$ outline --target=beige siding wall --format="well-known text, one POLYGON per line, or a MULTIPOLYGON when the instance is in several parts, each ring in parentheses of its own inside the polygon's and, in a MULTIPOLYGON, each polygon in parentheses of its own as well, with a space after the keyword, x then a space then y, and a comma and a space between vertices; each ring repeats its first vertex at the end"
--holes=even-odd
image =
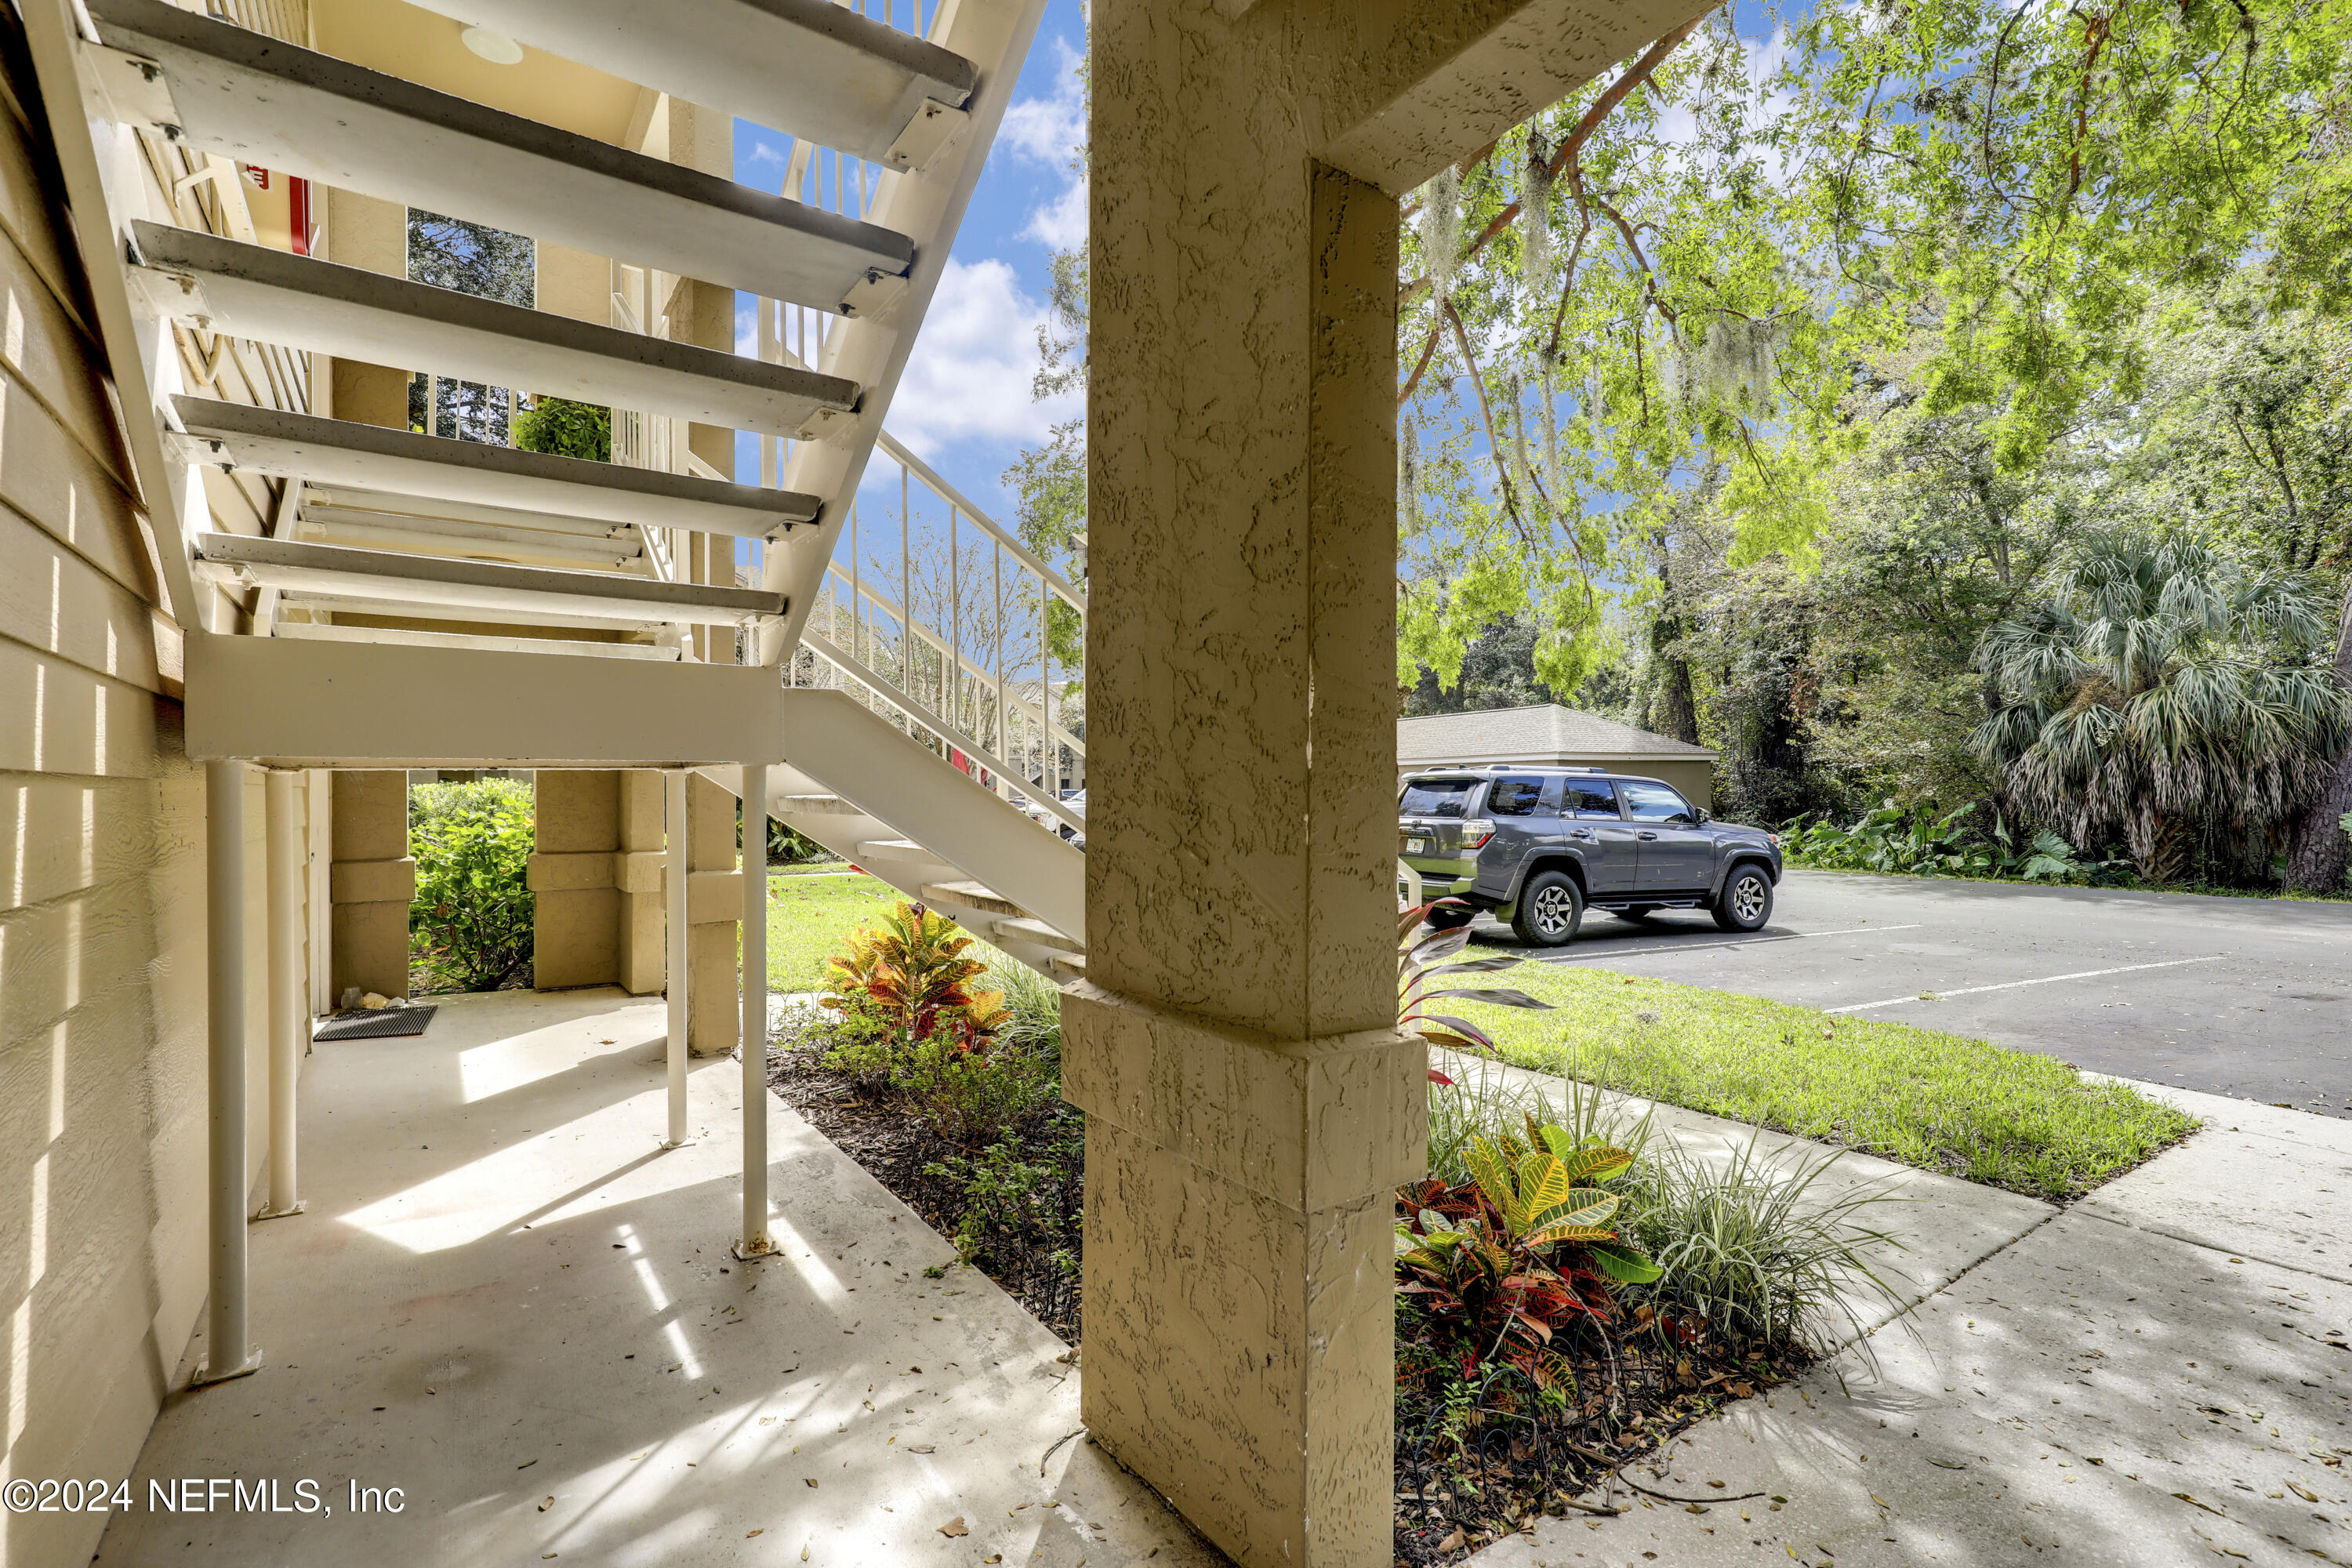
MULTIPOLYGON (((18 105, 37 102, 30 82, 9 68, 11 94, 0 106, 0 1478, 127 1475, 198 1316, 205 1289, 203 788, 181 750, 177 631, 160 616, 152 558, 134 516, 65 236, 18 105)), ((86 1562, 105 1522, 102 1515, 0 1513, 0 1563, 86 1562)), ((263 887, 263 792, 257 773, 248 795, 248 884, 263 887)), ((257 1007, 249 1057, 254 1125, 267 1127, 262 1009, 257 1007)), ((263 923, 257 902, 247 921, 254 994, 260 994, 263 923)))

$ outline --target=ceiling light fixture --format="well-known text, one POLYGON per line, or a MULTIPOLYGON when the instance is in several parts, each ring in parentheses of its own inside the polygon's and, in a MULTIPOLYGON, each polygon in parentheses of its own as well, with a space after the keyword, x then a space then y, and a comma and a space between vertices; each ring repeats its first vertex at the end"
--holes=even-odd
POLYGON ((480 26, 468 26, 461 33, 461 40, 467 49, 480 58, 493 64, 510 65, 520 63, 524 56, 521 46, 512 38, 480 26))

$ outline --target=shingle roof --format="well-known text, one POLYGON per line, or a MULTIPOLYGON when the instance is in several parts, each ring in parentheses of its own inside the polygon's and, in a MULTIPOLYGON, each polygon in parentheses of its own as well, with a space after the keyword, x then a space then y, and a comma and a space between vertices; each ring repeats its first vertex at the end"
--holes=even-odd
POLYGON ((1398 722, 1398 749, 1400 763, 1591 758, 1595 760, 1664 756, 1714 759, 1716 752, 1552 703, 1502 710, 1403 718, 1398 722))

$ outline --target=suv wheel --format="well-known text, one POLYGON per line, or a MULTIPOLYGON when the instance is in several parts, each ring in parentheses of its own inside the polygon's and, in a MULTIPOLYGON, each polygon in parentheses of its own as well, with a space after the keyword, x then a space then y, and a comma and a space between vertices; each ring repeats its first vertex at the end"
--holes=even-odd
POLYGON ((1752 931, 1763 927, 1770 918, 1773 905, 1773 888, 1770 879, 1761 868, 1750 862, 1735 867, 1713 907, 1714 920, 1723 931, 1740 932, 1752 931))
POLYGON ((1583 896, 1575 879, 1559 870, 1545 870, 1531 877, 1521 889, 1512 922, 1514 931, 1522 942, 1542 948, 1565 945, 1575 937, 1583 911, 1583 896))

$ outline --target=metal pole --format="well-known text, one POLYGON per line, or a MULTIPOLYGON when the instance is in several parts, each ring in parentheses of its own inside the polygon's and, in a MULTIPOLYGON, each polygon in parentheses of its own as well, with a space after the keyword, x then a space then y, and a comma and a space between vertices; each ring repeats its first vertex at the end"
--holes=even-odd
POLYGON ((1060 752, 1053 731, 1053 695, 1051 682, 1051 655, 1050 641, 1051 601, 1050 585, 1041 573, 1038 579, 1041 636, 1041 687, 1042 742, 1045 751, 1043 768, 1045 786, 1055 800, 1060 799, 1060 752))
POLYGON ((301 865, 295 822, 294 773, 273 769, 265 774, 269 1075, 269 1197, 259 1217, 278 1217, 300 1212, 297 1179, 297 1086, 306 1009, 301 1005, 300 945, 301 865))
POLYGON ((666 894, 667 914, 667 1133, 664 1147, 683 1146, 688 1141, 687 1079, 688 1016, 688 773, 681 770, 666 773, 667 858, 666 894))
POLYGON ((206 763, 206 856, 210 1286, 207 1359, 191 1382, 205 1384, 249 1373, 258 1367, 258 1352, 250 1345, 247 1317, 247 1055, 245 993, 245 765, 234 760, 206 763))
MULTIPOLYGON (((1005 626, 1003 574, 1003 550, 1001 544, 995 544, 992 554, 994 605, 993 629, 996 645, 995 675, 995 734, 997 756, 1009 762, 1009 706, 1006 700, 1005 681, 1006 674, 1005 626)), ((1010 787, 1007 781, 1000 777, 997 782, 997 792, 1001 797, 1010 798, 1010 787)))
POLYGON ((961 668, 960 550, 960 510, 950 502, 949 521, 950 652, 944 663, 946 679, 951 681, 951 701, 947 709, 951 721, 960 728, 966 728, 961 701, 963 684, 961 668))
POLYGON ((767 1088, 765 1074, 768 994, 765 963, 767 882, 767 765, 749 763, 742 769, 743 892, 740 937, 743 1206, 741 1237, 735 1249, 738 1258, 761 1257, 775 1250, 769 1232, 767 1088))
POLYGON ((901 464, 901 588, 902 654, 901 689, 910 694, 915 691, 911 663, 914 646, 914 607, 911 590, 911 528, 909 497, 909 474, 905 465, 901 464))

